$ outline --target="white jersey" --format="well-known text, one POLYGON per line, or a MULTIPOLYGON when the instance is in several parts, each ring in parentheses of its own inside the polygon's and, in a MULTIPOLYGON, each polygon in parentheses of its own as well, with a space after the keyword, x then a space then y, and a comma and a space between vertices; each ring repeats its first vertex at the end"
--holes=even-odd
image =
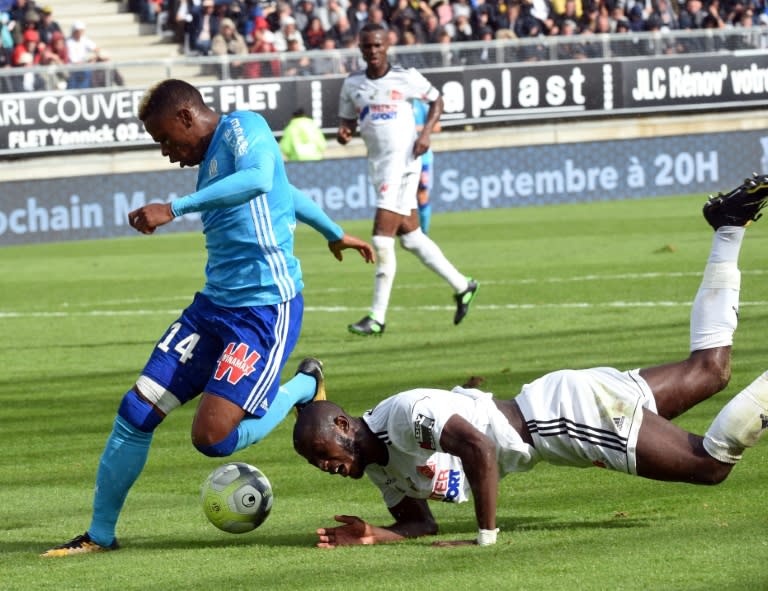
POLYGON ((413 68, 407 69, 394 64, 383 77, 373 80, 368 78, 364 70, 350 74, 344 81, 340 95, 339 114, 341 119, 357 120, 360 133, 367 147, 369 174, 374 187, 383 182, 397 182, 405 173, 420 171, 420 159, 413 156, 413 147, 417 134, 411 101, 416 99, 432 102, 439 98, 440 93, 423 75, 413 68))
POLYGON ((496 443, 497 459, 501 474, 531 469, 540 458, 532 447, 526 444, 493 402, 491 394, 472 389, 456 387, 451 391, 432 389, 417 389, 404 392, 384 400, 373 409, 364 414, 363 419, 378 438, 386 443, 389 457, 387 465, 371 464, 366 468, 366 474, 380 489, 387 507, 394 507, 405 497, 460 502, 469 499, 470 487, 459 458, 444 452, 440 445, 440 437, 445 424, 453 415, 458 414, 496 443))

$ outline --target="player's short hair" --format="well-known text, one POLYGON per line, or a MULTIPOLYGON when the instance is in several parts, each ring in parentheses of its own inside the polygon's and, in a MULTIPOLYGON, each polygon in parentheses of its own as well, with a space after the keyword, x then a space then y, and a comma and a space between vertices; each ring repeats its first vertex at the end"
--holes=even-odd
POLYGON ((381 32, 385 33, 389 30, 380 23, 366 23, 360 30, 360 34, 366 33, 370 33, 381 32))
POLYGON ((140 102, 138 110, 138 118, 142 121, 153 115, 177 108, 185 104, 194 106, 205 107, 205 103, 201 94, 196 87, 182 80, 174 79, 166 79, 152 86, 145 94, 140 102))

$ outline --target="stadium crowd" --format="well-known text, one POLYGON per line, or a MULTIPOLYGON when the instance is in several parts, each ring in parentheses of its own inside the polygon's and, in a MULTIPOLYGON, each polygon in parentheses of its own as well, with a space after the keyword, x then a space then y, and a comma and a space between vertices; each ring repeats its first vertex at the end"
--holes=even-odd
MULTIPOLYGON (((621 34, 651 31, 667 32, 706 29, 768 27, 768 0, 127 0, 126 7, 145 23, 155 23, 176 41, 187 56, 274 54, 274 59, 234 62, 226 76, 253 78, 273 76, 344 74, 364 67, 357 52, 338 53, 338 49, 357 49, 359 29, 369 22, 382 23, 389 31, 391 45, 411 48, 431 44, 444 44, 439 52, 404 51, 396 55, 401 64, 415 68, 482 64, 487 61, 513 62, 551 59, 551 51, 531 40, 558 37, 557 59, 585 59, 603 56, 604 44, 589 41, 589 35, 615 33, 615 50, 624 55, 659 53, 652 40, 621 41, 621 34), (501 57, 488 48, 460 49, 463 42, 496 40, 529 40, 514 47, 507 46, 501 57), (312 52, 323 52, 322 59, 312 52)), ((74 22, 69 32, 62 31, 50 6, 38 6, 34 0, 0 0, 0 68, 26 67, 18 76, 0 76, 0 92, 33 91, 53 86, 29 66, 86 64, 82 71, 70 67, 56 72, 56 89, 122 85, 122 78, 116 68, 103 65, 110 55, 87 36, 83 21, 74 22)), ((692 41, 670 38, 663 40, 662 53, 683 53, 694 50, 692 41)), ((729 50, 751 46, 747 36, 741 46, 721 46, 729 50)))
POLYGON ((0 92, 18 92, 51 89, 43 76, 34 71, 33 66, 69 66, 83 64, 83 69, 68 68, 57 71, 54 85, 56 89, 99 87, 124 84, 121 75, 114 67, 92 68, 91 64, 109 62, 110 56, 86 35, 86 25, 81 21, 75 21, 67 35, 53 16, 53 9, 49 6, 38 7, 33 0, 0 0, 0 68, 25 68, 17 75, 0 77, 0 92))
MULTIPOLYGON (((566 36, 585 36, 593 34, 768 26, 768 3, 764 0, 295 0, 138 0, 135 4, 154 7, 154 11, 138 7, 138 11, 156 18, 161 14, 190 55, 203 55, 328 50, 357 47, 358 31, 368 22, 382 23, 389 29, 392 46, 408 46, 443 43, 452 45, 470 41, 566 36), (217 47, 214 41, 223 35, 226 41, 217 47)), ((456 49, 449 59, 454 63, 427 64, 419 53, 410 54, 415 67, 437 65, 468 65, 485 59, 483 49, 466 52, 456 49)), ((291 73, 345 73, 361 64, 325 61, 320 72, 294 64, 291 73)), ((589 45, 576 42, 561 45, 568 55, 558 57, 591 58, 589 45)), ((510 61, 546 59, 545 55, 533 48, 509 57, 510 61)), ((687 47, 671 42, 664 52, 685 52, 687 47)), ((265 73, 246 71, 242 75, 258 76, 265 73)), ((280 65, 276 60, 267 69, 280 65)))

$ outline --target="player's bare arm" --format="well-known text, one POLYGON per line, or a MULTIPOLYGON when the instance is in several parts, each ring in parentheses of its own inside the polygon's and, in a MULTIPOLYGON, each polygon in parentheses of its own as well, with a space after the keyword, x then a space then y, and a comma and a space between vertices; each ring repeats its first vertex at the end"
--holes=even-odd
POLYGON ((439 120, 442 114, 444 106, 443 96, 439 96, 435 101, 431 102, 425 123, 421 129, 414 145, 413 154, 417 157, 422 155, 429 149, 431 141, 431 134, 433 130, 439 130, 440 125, 439 120))
POLYGON ((446 423, 441 433, 440 444, 444 451, 460 458, 474 498, 476 518, 480 530, 496 531, 496 515, 499 474, 494 442, 459 415, 453 415, 446 423))
POLYGON ((370 244, 354 236, 344 234, 343 239, 328 242, 328 248, 337 260, 342 261, 343 259, 342 251, 346 249, 353 249, 357 250, 366 263, 375 263, 375 256, 373 248, 370 244))
POLYGON ((132 211, 128 215, 128 220, 130 225, 140 232, 146 234, 152 234, 157 227, 168 223, 174 219, 170 203, 164 204, 149 204, 132 211))

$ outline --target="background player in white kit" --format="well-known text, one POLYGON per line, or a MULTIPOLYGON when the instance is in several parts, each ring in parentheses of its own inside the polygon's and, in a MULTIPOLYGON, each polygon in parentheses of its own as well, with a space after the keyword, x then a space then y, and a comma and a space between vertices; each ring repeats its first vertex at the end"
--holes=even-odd
POLYGON ((401 245, 414 254, 429 268, 443 278, 453 288, 457 307, 453 324, 459 324, 467 313, 478 289, 478 283, 459 272, 432 240, 421 231, 418 215, 417 194, 421 168, 420 157, 429 148, 431 131, 438 121, 443 109, 443 101, 438 90, 419 72, 389 63, 387 56, 389 43, 386 29, 380 25, 368 24, 361 29, 359 46, 367 68, 351 74, 345 79, 340 95, 338 141, 347 144, 358 127, 367 149, 369 177, 377 196, 372 242, 377 258, 373 300, 370 313, 358 322, 348 326, 351 332, 361 335, 381 335, 384 331, 388 305, 396 271, 395 236, 399 236, 401 245), (429 102, 429 113, 421 132, 417 134, 411 101, 418 99, 429 102))
POLYGON ((703 214, 715 230, 711 250, 692 309, 690 325, 690 355, 682 361, 631 371, 603 367, 552 372, 523 387, 521 393, 511 400, 499 400, 480 390, 455 387, 453 391, 420 388, 389 397, 357 419, 329 401, 313 402, 302 409, 294 429, 294 448, 313 465, 326 472, 360 479, 365 473, 379 487, 395 523, 387 527, 375 526, 353 515, 335 516, 343 526, 317 529, 319 547, 381 543, 437 533, 437 525, 425 500, 462 501, 472 492, 478 528, 476 539, 442 543, 446 545, 495 543, 498 479, 511 472, 529 470, 539 461, 575 467, 598 466, 651 479, 712 485, 724 481, 746 447, 754 446, 768 427, 768 371, 764 372, 720 411, 703 437, 689 433, 669 421, 724 388, 731 377, 731 348, 738 318, 740 275, 737 263, 746 224, 757 219, 768 198, 768 175, 749 181, 728 194, 715 196, 706 203, 703 214))

